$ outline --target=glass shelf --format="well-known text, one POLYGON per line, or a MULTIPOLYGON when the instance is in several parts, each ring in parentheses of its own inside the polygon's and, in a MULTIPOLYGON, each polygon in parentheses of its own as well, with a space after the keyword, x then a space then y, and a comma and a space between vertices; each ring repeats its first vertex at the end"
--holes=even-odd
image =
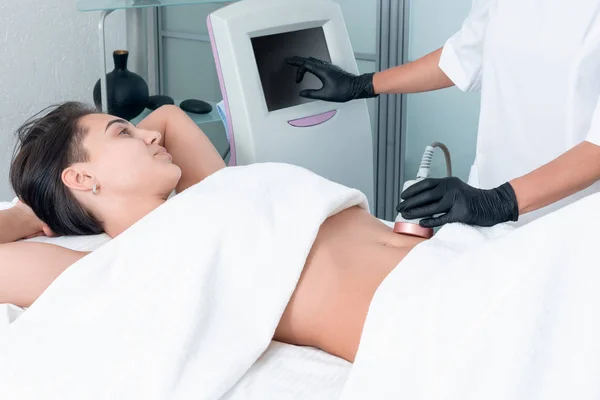
POLYGON ((82 12, 93 11, 113 10, 120 9, 143 8, 168 6, 201 4, 220 3, 231 3, 236 1, 234 0, 79 0, 77 3, 77 9, 82 12))
MULTIPOLYGON (((207 114, 198 114, 186 112, 187 115, 198 125, 207 123, 218 122, 222 122, 222 121, 216 108, 216 102, 207 101, 213 108, 211 112, 207 114)), ((130 122, 135 125, 136 125, 144 118, 150 114, 153 111, 149 109, 145 109, 140 115, 134 118, 130 122)), ((179 106, 180 102, 176 100, 175 104, 179 106)))

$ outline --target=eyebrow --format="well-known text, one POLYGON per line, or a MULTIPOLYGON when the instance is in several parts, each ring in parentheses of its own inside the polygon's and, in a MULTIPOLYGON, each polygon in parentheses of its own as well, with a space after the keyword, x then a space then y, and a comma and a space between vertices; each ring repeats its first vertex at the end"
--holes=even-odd
POLYGON ((119 123, 124 124, 128 124, 128 122, 126 120, 122 119, 113 119, 115 120, 111 120, 107 125, 105 129, 105 133, 107 132, 110 127, 114 124, 119 123))

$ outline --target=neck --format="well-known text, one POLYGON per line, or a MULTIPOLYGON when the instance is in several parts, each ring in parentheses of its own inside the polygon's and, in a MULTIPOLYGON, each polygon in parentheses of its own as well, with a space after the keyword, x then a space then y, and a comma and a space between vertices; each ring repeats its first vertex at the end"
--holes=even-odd
POLYGON ((166 199, 161 197, 131 198, 125 199, 121 198, 109 199, 103 199, 103 205, 102 210, 99 214, 101 220, 105 231, 110 237, 114 238, 123 232, 164 203, 166 199))

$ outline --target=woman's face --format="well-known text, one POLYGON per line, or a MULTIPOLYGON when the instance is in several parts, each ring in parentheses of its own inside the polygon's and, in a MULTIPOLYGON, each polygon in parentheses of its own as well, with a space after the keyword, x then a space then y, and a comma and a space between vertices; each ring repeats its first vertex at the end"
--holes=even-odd
POLYGON ((80 119, 79 124, 87 129, 87 133, 84 138, 83 145, 88 155, 87 167, 97 183, 100 192, 120 196, 164 196, 169 194, 176 186, 181 176, 181 169, 172 163, 171 155, 160 145, 162 139, 160 132, 138 129, 130 123, 120 118, 104 114, 91 114, 80 119))

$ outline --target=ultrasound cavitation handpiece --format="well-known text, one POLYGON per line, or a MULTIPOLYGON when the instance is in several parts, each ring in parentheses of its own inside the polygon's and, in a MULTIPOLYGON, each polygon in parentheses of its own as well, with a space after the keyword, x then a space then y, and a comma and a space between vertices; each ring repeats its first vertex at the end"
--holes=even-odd
MULTIPOLYGON (((448 148, 443 144, 435 141, 434 143, 426 147, 419 168, 416 179, 407 181, 403 184, 402 192, 404 191, 414 184, 428 177, 429 171, 435 148, 438 147, 444 152, 446 163, 447 172, 448 176, 452 176, 452 170, 450 154, 448 148)), ((426 228, 419 225, 419 221, 423 218, 408 220, 404 219, 400 213, 399 213, 395 221, 393 232, 401 234, 430 239, 433 235, 433 228, 426 228)))

